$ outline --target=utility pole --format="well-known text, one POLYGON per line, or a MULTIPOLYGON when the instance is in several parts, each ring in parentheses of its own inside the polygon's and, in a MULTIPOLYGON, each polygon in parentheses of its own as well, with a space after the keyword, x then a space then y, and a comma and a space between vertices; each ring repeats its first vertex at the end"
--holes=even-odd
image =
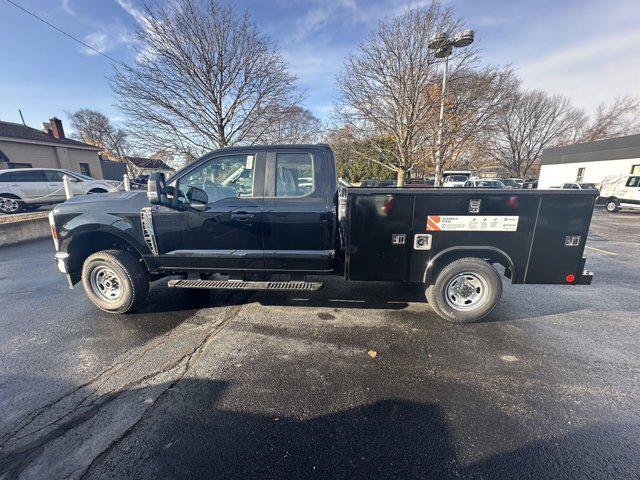
POLYGON ((459 48, 465 47, 474 42, 474 30, 462 30, 455 35, 451 41, 447 32, 437 32, 430 40, 428 46, 429 49, 435 50, 434 55, 437 58, 445 58, 441 93, 439 123, 436 141, 435 164, 435 175, 434 186, 439 187, 442 183, 442 145, 444 126, 444 116, 446 96, 446 89, 448 77, 448 59, 454 47, 459 48))

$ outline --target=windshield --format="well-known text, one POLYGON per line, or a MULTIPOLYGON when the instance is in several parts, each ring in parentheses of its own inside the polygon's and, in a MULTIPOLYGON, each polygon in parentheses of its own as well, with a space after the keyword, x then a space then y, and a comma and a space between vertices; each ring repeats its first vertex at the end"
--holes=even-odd
POLYGON ((597 189, 597 188, 596 184, 592 183, 581 183, 580 185, 582 189, 597 189))
POLYGON ((504 188, 504 184, 502 182, 494 180, 486 180, 484 181, 478 181, 477 184, 478 187, 495 188, 504 188))
POLYGON ((86 180, 95 180, 91 177, 80 173, 70 171, 65 169, 64 172, 81 179, 86 180))
POLYGON ((519 186, 518 182, 517 182, 514 180, 509 179, 505 179, 501 181, 503 182, 502 183, 507 186, 519 186))

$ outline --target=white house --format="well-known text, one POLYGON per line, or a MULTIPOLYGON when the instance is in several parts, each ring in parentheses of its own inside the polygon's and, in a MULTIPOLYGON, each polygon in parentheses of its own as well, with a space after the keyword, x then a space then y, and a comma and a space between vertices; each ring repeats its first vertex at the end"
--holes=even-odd
POLYGON ((605 176, 618 174, 625 175, 636 173, 640 174, 640 135, 627 136, 598 141, 547 149, 542 153, 538 188, 546 188, 559 186, 567 182, 601 183, 605 176))

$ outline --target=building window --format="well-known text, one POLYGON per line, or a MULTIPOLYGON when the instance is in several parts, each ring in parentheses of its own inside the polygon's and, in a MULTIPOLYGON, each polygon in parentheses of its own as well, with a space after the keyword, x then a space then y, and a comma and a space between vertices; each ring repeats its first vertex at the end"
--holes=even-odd
POLYGON ((79 163, 80 173, 87 176, 91 176, 90 168, 88 163, 79 163))
POLYGON ((577 176, 576 178, 576 182, 582 182, 584 177, 585 169, 586 168, 578 168, 577 176))
POLYGON ((636 164, 638 165, 633 165, 631 170, 631 174, 640 174, 640 164, 636 164))

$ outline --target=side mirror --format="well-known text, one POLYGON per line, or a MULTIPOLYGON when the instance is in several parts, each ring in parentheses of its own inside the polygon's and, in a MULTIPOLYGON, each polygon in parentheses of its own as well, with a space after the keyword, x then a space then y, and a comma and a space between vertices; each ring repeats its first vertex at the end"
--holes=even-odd
POLYGON ((165 179, 164 173, 160 172, 155 172, 150 175, 147 184, 147 196, 151 204, 155 204, 159 205, 166 204, 167 202, 165 179))
POLYGON ((195 203, 205 205, 208 203, 208 197, 207 193, 203 190, 196 187, 191 186, 187 191, 186 196, 190 204, 194 204, 195 203))

